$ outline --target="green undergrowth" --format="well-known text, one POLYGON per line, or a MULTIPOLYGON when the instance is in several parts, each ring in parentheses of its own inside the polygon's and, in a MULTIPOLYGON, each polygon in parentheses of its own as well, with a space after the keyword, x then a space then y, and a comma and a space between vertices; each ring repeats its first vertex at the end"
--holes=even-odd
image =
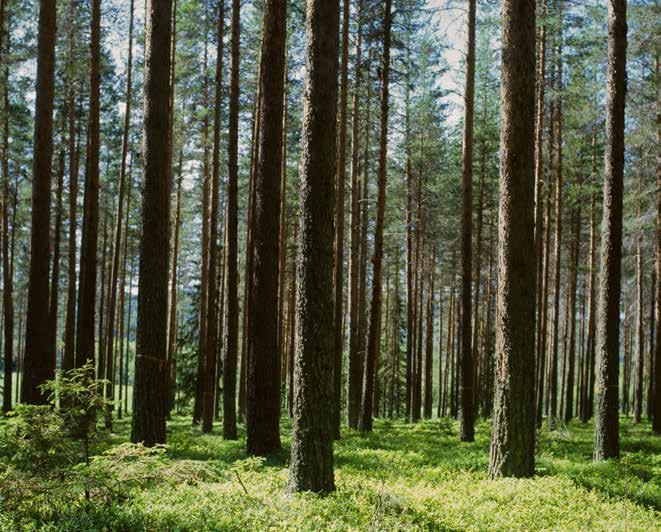
MULTIPOLYGON (((592 426, 573 423, 552 433, 542 430, 538 437, 537 476, 531 479, 488 480, 487 475, 490 424, 481 421, 477 426, 475 443, 459 443, 456 422, 443 419, 410 425, 397 421, 377 420, 373 434, 365 436, 346 429, 335 448, 336 492, 328 496, 288 495, 285 491, 290 441, 288 421, 283 421, 283 451, 266 459, 247 457, 245 450, 245 432, 241 426, 239 442, 224 441, 219 433, 204 436, 191 428, 190 418, 176 417, 169 422, 167 450, 152 458, 148 467, 149 481, 127 484, 128 495, 91 504, 78 500, 50 501, 51 507, 19 522, 22 529, 52 530, 369 530, 661 530, 661 438, 650 435, 649 424, 634 425, 622 420, 622 460, 596 464, 592 462, 592 426)), ((117 449, 124 450, 131 424, 126 420, 115 422, 115 433, 98 443, 96 453, 109 453, 116 460, 117 449)), ((132 456, 119 458, 120 467, 128 477, 141 461, 132 456)), ((16 515, 0 514, 0 528, 16 530, 16 515)))

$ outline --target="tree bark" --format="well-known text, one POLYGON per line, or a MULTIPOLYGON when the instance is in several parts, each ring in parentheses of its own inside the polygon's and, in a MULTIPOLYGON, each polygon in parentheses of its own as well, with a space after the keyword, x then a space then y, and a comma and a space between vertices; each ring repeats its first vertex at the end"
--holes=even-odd
POLYGON ((352 117, 351 178, 350 243, 349 282, 349 346, 347 396, 347 425, 352 428, 357 428, 362 389, 362 365, 358 348, 358 326, 359 316, 358 312, 360 260, 360 222, 361 218, 360 197, 360 171, 359 167, 360 145, 360 94, 362 83, 362 71, 361 67, 362 53, 362 38, 363 14, 366 0, 360 0, 358 7, 358 26, 356 38, 355 61, 355 77, 353 90, 352 117))
POLYGON ((601 254, 601 275, 597 316, 598 328, 596 348, 597 365, 596 374, 596 407, 594 460, 598 461, 619 456, 618 382, 621 275, 624 145, 624 128, 626 85, 626 53, 627 43, 626 0, 608 0, 608 35, 606 141, 601 254))
POLYGON ((333 381, 334 355, 333 280, 332 264, 333 244, 334 187, 337 156, 337 106, 338 80, 339 0, 308 0, 306 18, 306 66, 303 119, 300 205, 301 209, 298 269, 297 326, 294 383, 295 394, 289 484, 289 491, 329 492, 334 490, 333 455, 333 422, 332 418, 334 398, 333 381))
POLYGON ((68 13, 67 46, 67 98, 68 132, 69 198, 68 259, 67 300, 66 310, 62 369, 66 371, 72 369, 75 364, 75 335, 76 313, 76 251, 78 176, 78 153, 76 143, 77 136, 76 127, 76 108, 75 99, 76 95, 74 42, 76 25, 76 0, 69 0, 68 13))
POLYGON ((30 404, 43 404, 47 402, 47 394, 42 392, 39 386, 48 380, 54 378, 54 368, 49 355, 49 281, 48 277, 50 244, 51 163, 53 147, 53 123, 56 17, 56 0, 39 0, 39 18, 33 161, 31 232, 25 348, 23 363, 23 378, 21 384, 21 401, 30 404))
POLYGON ((49 310, 50 327, 49 336, 50 363, 54 371, 57 364, 57 338, 59 282, 60 272, 60 250, 62 219, 62 198, 63 182, 65 170, 65 155, 62 149, 59 155, 59 165, 57 177, 56 194, 56 207, 54 228, 53 257, 52 262, 50 291, 49 310))
MULTIPOLYGON (((106 353, 106 359, 111 375, 107 375, 106 397, 112 401, 114 397, 114 380, 112 376, 112 368, 114 364, 114 349, 115 325, 114 321, 117 299, 117 288, 119 272, 122 236, 123 215, 126 175, 126 163, 129 145, 130 120, 132 93, 132 66, 134 11, 134 0, 130 0, 129 37, 125 99, 126 103, 122 138, 122 148, 120 166, 117 211, 115 222, 114 241, 111 271, 111 277, 108 298, 108 323, 106 335, 107 348, 106 353)), ((106 413, 105 420, 106 428, 112 428, 112 411, 109 406, 106 413)))
POLYGON ((502 7, 502 24, 503 62, 501 80, 501 155, 500 172, 498 280, 496 315, 496 355, 494 413, 491 443, 489 476, 493 478, 504 476, 527 477, 534 475, 535 425, 534 391, 535 359, 534 349, 535 301, 534 186, 535 28, 535 2, 531 0, 504 0, 502 7))
POLYGON ((381 85, 380 108, 381 112, 380 125, 379 178, 376 221, 374 239, 374 251, 372 259, 373 270, 372 281, 372 294, 370 308, 370 318, 367 349, 363 385, 363 395, 358 425, 358 429, 362 432, 370 432, 372 428, 372 414, 373 408, 372 399, 376 361, 380 349, 379 326, 381 318, 382 283, 383 238, 386 197, 388 124, 391 29, 392 23, 391 0, 385 0, 385 9, 383 29, 383 53, 381 71, 381 85))
POLYGON ((236 417, 236 377, 238 350, 238 258, 237 242, 238 220, 238 132, 240 45, 240 0, 232 0, 230 103, 229 124, 228 157, 227 227, 227 305, 225 333, 226 334, 223 370, 223 438, 232 440, 237 438, 236 417))
POLYGON ((90 79, 88 133, 81 246, 78 292, 78 305, 75 365, 79 367, 85 364, 94 362, 95 336, 94 332, 96 287, 97 283, 97 255, 99 212, 99 141, 100 133, 99 126, 100 104, 100 6, 101 0, 92 0, 90 79))
POLYGON ((247 369, 247 449, 249 454, 267 455, 281 448, 279 427, 280 407, 280 354, 278 350, 278 314, 274 311, 278 306, 279 238, 280 208, 280 179, 282 168, 283 108, 286 38, 286 0, 267 0, 264 5, 264 18, 260 74, 260 128, 258 133, 259 153, 256 170, 255 193, 255 224, 253 230, 254 255, 250 299, 250 323, 260 325, 249 327, 247 369))
MULTIPOLYGON (((464 120, 462 162, 463 169, 462 182, 463 201, 461 238, 462 244, 462 274, 461 297, 462 311, 461 350, 461 401, 459 437, 461 441, 474 441, 474 409, 473 405, 474 365, 471 334, 472 318, 471 298, 472 292, 472 213, 473 144, 474 101, 475 83, 475 20, 476 0, 468 0, 468 39, 467 52, 464 120)), ((478 285, 475 290, 480 290, 478 285)))
POLYGON ((143 442, 148 446, 165 442, 166 437, 167 393, 167 359, 168 279, 169 263, 168 259, 170 210, 169 184, 164 177, 170 175, 167 149, 169 121, 172 0, 147 0, 145 40, 146 44, 145 57, 144 136, 144 175, 139 280, 134 397, 131 442, 143 442))

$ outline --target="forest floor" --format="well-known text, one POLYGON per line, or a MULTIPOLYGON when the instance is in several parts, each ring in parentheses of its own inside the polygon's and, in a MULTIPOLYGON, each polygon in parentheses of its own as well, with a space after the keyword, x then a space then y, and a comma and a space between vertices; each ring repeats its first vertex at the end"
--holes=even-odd
MULTIPOLYGON (((220 434, 202 435, 191 427, 191 418, 175 417, 168 425, 168 446, 160 459, 171 464, 163 478, 109 506, 62 515, 50 530, 96 529, 149 530, 253 530, 276 529, 299 530, 359 529, 382 530, 661 530, 661 438, 650 435, 650 424, 635 425, 622 418, 622 460, 598 464, 591 462, 593 427, 575 422, 552 433, 540 431, 536 478, 489 481, 487 476, 490 423, 479 422, 474 443, 459 443, 456 422, 444 419, 413 424, 378 420, 373 433, 366 436, 346 429, 335 447, 336 493, 323 497, 312 495, 291 496, 285 493, 290 440, 290 422, 283 420, 283 451, 267 459, 248 458, 245 451, 245 429, 241 426, 239 441, 224 441, 220 434), (185 477, 188 470, 195 471, 195 479, 185 477), (204 469, 189 469, 196 464, 204 469)), ((126 419, 115 422, 115 432, 100 444, 108 450, 127 442, 131 423, 126 419)))

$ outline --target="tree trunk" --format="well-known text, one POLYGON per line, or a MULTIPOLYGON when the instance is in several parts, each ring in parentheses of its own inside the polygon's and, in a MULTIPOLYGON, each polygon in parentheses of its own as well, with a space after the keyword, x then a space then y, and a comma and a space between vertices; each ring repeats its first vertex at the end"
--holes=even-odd
POLYGON ((535 301, 534 204, 534 183, 535 33, 535 2, 531 0, 504 0, 502 8, 503 28, 502 32, 503 58, 501 81, 501 141, 499 220, 499 271, 496 314, 496 356, 494 414, 489 473, 490 478, 504 476, 527 477, 534 475, 535 425, 534 391, 535 359, 534 349, 535 301))
POLYGON ((62 149, 59 155, 59 167, 57 176, 56 195, 56 206, 54 230, 53 257, 52 261, 49 312, 50 324, 49 339, 50 363, 54 371, 57 364, 57 337, 59 284, 60 270, 60 248, 62 220, 62 199, 63 181, 65 170, 65 155, 62 149))
POLYGON ((232 0, 230 103, 228 151, 227 231, 227 305, 225 333, 226 334, 223 370, 223 438, 232 440, 237 438, 236 417, 236 377, 238 350, 238 256, 237 242, 238 222, 238 132, 240 48, 240 0, 232 0))
POLYGON ((75 72, 75 58, 74 41, 76 25, 76 0, 69 0, 68 12, 67 47, 67 96, 69 168, 69 213, 67 302, 66 310, 62 370, 66 371, 72 369, 75 364, 75 335, 76 313, 76 249, 78 178, 78 153, 76 145, 76 135, 75 72))
POLYGON ((170 211, 169 184, 162 176, 169 176, 168 143, 170 88, 170 67, 172 0, 147 0, 145 40, 146 44, 145 63, 144 129, 144 174, 138 303, 134 397, 131 442, 143 442, 148 446, 165 442, 167 406, 167 358, 168 280, 169 263, 168 259, 170 211))
POLYGON ((100 104, 100 8, 101 0, 92 0, 90 80, 87 155, 86 162, 83 215, 78 293, 78 313, 77 317, 75 366, 79 367, 85 364, 94 362, 95 336, 94 332, 95 314, 95 302, 97 283, 97 253, 99 214, 99 143, 100 131, 99 126, 100 104))
MULTIPOLYGON (((129 35, 125 100, 126 101, 122 141, 122 148, 120 166, 117 212, 115 222, 115 229, 110 284, 108 298, 108 323, 106 335, 107 348, 106 353, 106 358, 110 374, 105 377, 108 381, 106 388, 106 396, 110 401, 114 400, 114 380, 112 376, 112 368, 114 364, 114 349, 115 325, 114 320, 117 297, 117 287, 119 272, 122 236, 123 215, 126 175, 126 162, 129 145, 130 120, 132 93, 132 58, 134 14, 134 0, 130 0, 129 35)), ((112 429, 112 414, 111 407, 108 407, 105 418, 106 428, 112 429)))
POLYGON ((289 491, 329 492, 334 490, 333 455, 333 379, 334 357, 333 281, 332 261, 333 253, 333 236, 334 187, 337 156, 337 124, 339 0, 309 0, 306 18, 306 66, 303 120, 300 205, 301 209, 298 268, 297 327, 294 379, 295 393, 289 484, 289 491))
MULTIPOLYGON (((2 207, 2 256, 3 286, 2 295, 3 299, 4 353, 3 398, 2 414, 7 414, 12 408, 12 375, 14 367, 14 313, 13 290, 13 264, 9 262, 13 255, 13 249, 10 251, 9 224, 10 178, 9 173, 9 124, 8 69, 5 67, 5 81, 3 89, 3 105, 4 109, 3 132, 2 172, 3 184, 2 207)), ((4 31, 4 26, 0 23, 0 31, 4 31)), ((10 49, 9 42, 7 42, 6 51, 10 49)), ((12 235, 14 232, 14 223, 12 223, 12 235)))
POLYGON ((435 254, 435 250, 432 252, 429 276, 429 287, 427 303, 427 315, 425 339, 425 380, 423 410, 423 417, 430 420, 432 416, 432 380, 433 350, 434 296, 435 254))
MULTIPOLYGON (((578 269, 580 249, 581 231, 581 210, 580 203, 575 207, 574 222, 574 237, 572 255, 572 263, 570 275, 570 298, 568 314, 569 324, 569 333, 565 396, 564 422, 567 423, 573 418, 574 406, 574 398, 576 346, 576 315, 577 297, 578 269)), ((577 186, 582 187, 581 179, 579 175, 577 186)))
POLYGON ((608 22, 609 34, 608 43, 606 141, 601 254, 601 280, 599 288, 599 301, 597 318, 598 326, 596 349, 597 362, 596 379, 596 412, 594 457, 596 461, 619 457, 618 385, 621 271, 623 190, 625 97, 626 91, 626 53, 627 41, 626 0, 608 0, 608 22))
POLYGON ((21 385, 21 401, 30 404, 42 404, 47 402, 47 395, 38 387, 48 380, 54 378, 54 367, 49 356, 49 281, 48 277, 50 244, 51 163, 53 147, 53 113, 56 24, 56 0, 39 0, 39 13, 38 48, 35 108, 31 224, 30 261, 26 326, 25 350, 23 364, 23 379, 21 385))
POLYGON ((362 77, 361 65, 362 57, 362 38, 363 14, 366 0, 360 0, 358 10, 358 26, 356 39, 355 62, 355 74, 352 110, 351 182, 350 237, 349 288, 349 346, 347 396, 347 425, 352 428, 357 428, 357 424, 361 400, 362 384, 362 365, 358 348, 358 328, 359 316, 358 311, 360 260, 360 220, 361 222, 359 161, 360 143, 360 96, 362 77))
POLYGON ((279 233, 280 209, 280 178, 282 167, 282 149, 283 107, 287 15, 285 0, 271 0, 264 3, 264 19, 260 74, 260 128, 258 133, 259 155, 256 166, 255 197, 255 224, 253 228, 254 255, 250 299, 250 323, 260 325, 249 327, 247 369, 247 449, 249 454, 266 455, 280 449, 279 419, 280 415, 280 354, 278 350, 278 315, 274 310, 278 307, 279 233))
POLYGON ((372 398, 376 362, 380 348, 379 325, 381 318, 382 282, 383 240, 385 206, 386 202, 387 156, 389 96, 390 52, 392 16, 391 9, 391 0, 385 0, 385 10, 383 30, 383 54, 381 70, 381 85, 380 108, 381 112, 380 125, 379 178, 376 221, 374 239, 374 252, 372 258, 373 271, 372 280, 372 294, 370 308, 370 318, 367 349, 363 385, 363 395, 358 425, 358 429, 362 432, 370 432, 372 428, 372 413, 373 409, 372 398))
MULTIPOLYGON (((463 171, 462 182, 463 201, 461 238, 462 244, 462 274, 461 295, 462 313, 461 348, 461 388, 460 441, 474 441, 474 412, 473 403, 474 365, 471 334, 472 318, 471 298, 472 292, 472 205, 473 151, 474 96, 475 84, 475 20, 476 0, 468 0, 468 40, 467 51, 464 122, 462 160, 463 171)), ((475 290, 480 290, 478 285, 475 290)))
POLYGON ((220 196, 220 150, 222 75, 224 20, 224 0, 220 0, 218 7, 217 30, 217 52, 216 56, 214 104, 211 193, 209 225, 208 255, 207 315, 205 350, 205 366, 202 421, 202 433, 211 433, 213 426, 215 403, 216 381, 218 318, 217 296, 218 288, 218 216, 220 196))
POLYGON ((204 394, 206 383, 206 361, 208 285, 209 281, 208 271, 209 257, 209 223, 210 207, 209 202, 210 190, 209 151, 208 147, 209 127, 208 53, 209 44, 208 40, 209 24, 209 17, 208 0, 204 0, 204 13, 203 84, 203 107, 202 130, 203 156, 202 167, 203 175, 202 198, 202 224, 200 278, 200 296, 198 351, 196 380, 195 397, 193 416, 193 425, 198 425, 202 420, 204 404, 204 394))
POLYGON ((640 423, 642 415, 643 391, 644 361, 644 345, 643 322, 643 281, 642 246, 642 235, 639 233, 637 241, 636 272, 637 272, 637 301, 636 324, 636 350, 634 386, 633 419, 634 423, 640 423))
POLYGON ((335 349, 334 376, 334 402, 333 421, 336 440, 340 438, 340 431, 342 388, 342 365, 344 342, 343 326, 344 310, 344 239, 345 217, 344 209, 345 203, 346 167, 347 125, 348 80, 350 0, 343 0, 342 43, 340 78, 339 115, 337 179, 336 188, 335 228, 334 289, 335 349))

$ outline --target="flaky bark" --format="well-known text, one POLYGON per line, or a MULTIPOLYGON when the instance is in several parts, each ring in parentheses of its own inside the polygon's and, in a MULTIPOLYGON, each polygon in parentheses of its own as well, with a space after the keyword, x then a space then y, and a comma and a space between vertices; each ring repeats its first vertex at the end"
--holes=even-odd
POLYGON ((145 51, 145 76, 143 154, 145 163, 144 174, 142 214, 142 233, 140 245, 140 261, 136 342, 135 384, 131 440, 149 445, 165 442, 167 406, 167 341, 170 199, 169 194, 170 188, 163 176, 169 176, 168 142, 170 87, 170 61, 172 0, 147 0, 146 10, 145 51))
POLYGON ((595 461, 619 457, 618 383, 621 274, 624 151, 624 131, 626 80, 626 53, 627 41, 626 0, 608 0, 608 34, 606 141, 601 254, 601 279, 599 289, 599 302, 597 313, 598 328, 596 350, 597 365, 596 378, 595 445, 594 456, 595 461))
POLYGON ((280 176, 282 168, 282 149, 283 107, 286 36, 286 0, 267 0, 264 5, 264 18, 260 74, 260 128, 258 133, 259 153, 256 168, 255 193, 255 224, 253 228, 254 257, 250 297, 250 323, 259 325, 249 327, 247 369, 247 449, 250 454, 265 455, 280 449, 279 417, 280 413, 280 355, 278 351, 278 315, 274 310, 278 307, 279 235, 280 209, 280 176))
POLYGON ((534 474, 535 424, 534 391, 535 258, 534 249, 534 109, 535 87, 534 73, 535 55, 535 0, 504 0, 502 7, 502 25, 503 61, 501 80, 501 155, 500 172, 498 280, 496 315, 496 357, 494 411, 489 473, 491 478, 503 476, 529 477, 534 474))
POLYGON ((30 404, 46 403, 47 395, 40 390, 39 386, 53 377, 55 368, 49 357, 49 278, 51 173, 53 142, 53 114, 56 26, 56 0, 39 0, 39 20, 33 156, 30 257, 26 327, 26 339, 21 387, 21 401, 30 404))
POLYGON ((296 353, 295 357, 293 425, 289 483, 289 491, 329 492, 335 489, 333 467, 333 384, 334 348, 333 289, 332 280, 334 188, 337 155, 336 146, 336 134, 339 13, 339 0, 308 0, 306 18, 306 66, 302 136, 301 188, 300 195, 301 214, 299 243, 300 251, 297 270, 298 280, 296 353))

